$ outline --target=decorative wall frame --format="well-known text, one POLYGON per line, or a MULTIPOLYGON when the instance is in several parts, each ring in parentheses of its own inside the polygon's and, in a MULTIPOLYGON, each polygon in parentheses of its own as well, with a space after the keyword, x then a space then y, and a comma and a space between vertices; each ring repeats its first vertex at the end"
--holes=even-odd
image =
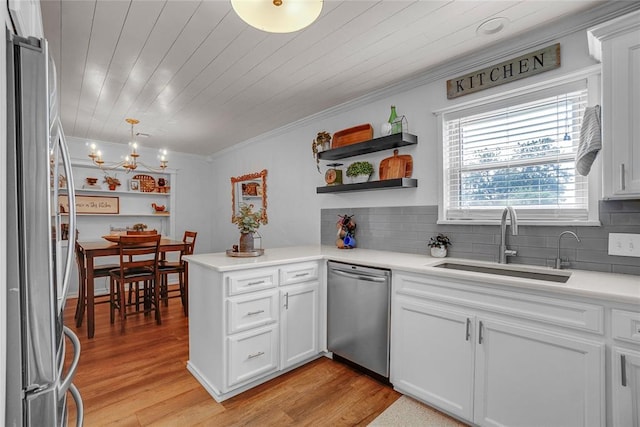
POLYGON ((265 223, 267 220, 267 187, 266 182, 267 170, 265 169, 259 172, 252 173, 236 177, 231 177, 232 213, 232 222, 236 217, 241 203, 252 204, 255 206, 254 212, 262 208, 262 214, 261 218, 265 223))

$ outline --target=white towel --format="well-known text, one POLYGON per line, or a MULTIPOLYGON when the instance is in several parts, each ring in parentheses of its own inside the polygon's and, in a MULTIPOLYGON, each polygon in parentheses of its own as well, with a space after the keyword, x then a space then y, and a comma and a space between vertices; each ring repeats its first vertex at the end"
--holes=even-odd
POLYGON ((587 176, 598 153, 602 147, 601 132, 600 105, 585 108, 580 134, 580 140, 576 156, 576 169, 579 174, 583 176, 587 176))

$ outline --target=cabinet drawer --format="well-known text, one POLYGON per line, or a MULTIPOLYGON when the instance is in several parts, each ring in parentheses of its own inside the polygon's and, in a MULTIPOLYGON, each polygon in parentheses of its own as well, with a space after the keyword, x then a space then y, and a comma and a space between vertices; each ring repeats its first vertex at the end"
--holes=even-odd
POLYGON ((252 380, 277 369, 278 365, 277 333, 276 324, 270 326, 235 335, 228 338, 228 385, 229 387, 252 380))
POLYGON ((227 286, 227 295, 234 295, 266 289, 272 288, 277 286, 277 279, 278 269, 254 269, 231 273, 227 274, 225 279, 227 286))
POLYGON ((613 309, 612 312, 612 337, 615 339, 633 342, 640 344, 640 313, 613 309))
POLYGON ((229 334, 231 334, 275 322, 277 321, 277 299, 278 295, 276 290, 246 294, 230 298, 226 300, 227 309, 227 329, 229 334))
POLYGON ((416 275, 403 273, 394 275, 394 290, 399 294, 456 304, 490 311, 494 313, 505 314, 555 325, 604 334, 604 310, 602 306, 563 299, 528 294, 489 287, 485 287, 480 283, 423 275, 416 275))
POLYGON ((310 262, 308 263, 301 263, 284 266, 280 269, 280 285, 286 285, 309 281, 310 280, 314 280, 318 278, 318 262, 310 262))

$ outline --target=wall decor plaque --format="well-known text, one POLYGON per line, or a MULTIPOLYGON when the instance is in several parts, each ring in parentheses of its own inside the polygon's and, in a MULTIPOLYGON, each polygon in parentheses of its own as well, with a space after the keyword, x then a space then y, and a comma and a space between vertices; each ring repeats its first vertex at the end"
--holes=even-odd
MULTIPOLYGON (((109 196, 92 196, 76 195, 76 209, 78 214, 119 214, 119 197, 109 196)), ((59 208, 62 213, 69 213, 69 201, 67 195, 59 195, 59 208)))
POLYGON ((557 68, 561 66, 560 51, 560 44, 558 43, 546 47, 491 66, 473 72, 453 79, 447 80, 447 98, 452 99, 531 76, 557 68))

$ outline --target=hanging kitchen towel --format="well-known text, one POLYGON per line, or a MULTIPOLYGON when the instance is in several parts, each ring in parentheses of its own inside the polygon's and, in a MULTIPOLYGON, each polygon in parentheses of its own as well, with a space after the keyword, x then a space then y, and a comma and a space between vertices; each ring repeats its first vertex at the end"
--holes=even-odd
POLYGON ((585 176, 589 174, 592 165, 598 153, 602 147, 601 133, 600 105, 585 108, 580 134, 580 140, 576 157, 576 169, 579 174, 585 176))

